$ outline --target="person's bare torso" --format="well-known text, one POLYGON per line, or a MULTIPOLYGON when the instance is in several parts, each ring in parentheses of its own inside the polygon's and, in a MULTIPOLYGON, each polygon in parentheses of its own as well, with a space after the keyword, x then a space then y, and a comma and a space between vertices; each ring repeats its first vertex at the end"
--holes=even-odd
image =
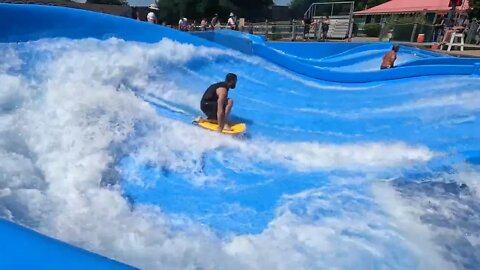
POLYGON ((387 68, 393 67, 395 61, 397 57, 396 56, 396 52, 392 50, 393 51, 391 51, 384 55, 383 60, 381 66, 382 67, 389 67, 387 68))

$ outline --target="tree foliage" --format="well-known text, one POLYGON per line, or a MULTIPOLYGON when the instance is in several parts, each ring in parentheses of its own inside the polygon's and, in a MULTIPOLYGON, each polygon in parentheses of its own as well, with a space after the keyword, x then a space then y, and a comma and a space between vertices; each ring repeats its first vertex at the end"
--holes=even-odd
POLYGON ((468 0, 469 2, 469 7, 471 8, 470 12, 470 16, 473 17, 477 17, 475 18, 480 19, 480 0, 468 0))

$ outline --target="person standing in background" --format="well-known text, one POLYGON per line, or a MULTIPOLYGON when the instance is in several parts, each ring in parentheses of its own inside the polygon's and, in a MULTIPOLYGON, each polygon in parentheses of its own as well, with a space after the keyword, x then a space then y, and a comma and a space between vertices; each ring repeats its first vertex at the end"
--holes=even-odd
POLYGON ((310 39, 309 35, 310 29, 311 23, 312 25, 312 20, 309 16, 305 15, 304 18, 303 22, 304 24, 304 39, 307 40, 305 39, 310 39))
POLYGON ((208 27, 208 23, 206 18, 203 18, 200 24, 201 29, 202 31, 206 31, 208 27))
POLYGON ((149 13, 147 15, 147 21, 150 23, 157 24, 158 22, 158 21, 157 17, 155 13, 159 10, 156 4, 151 4, 149 7, 149 13))
POLYGON ((185 17, 180 19, 178 25, 178 29, 181 31, 187 31, 188 29, 188 22, 187 17, 186 19, 185 17))
POLYGON ((231 30, 235 30, 236 26, 235 17, 234 19, 234 14, 232 11, 229 16, 229 18, 227 24, 230 29, 231 30))
POLYGON ((330 21, 329 16, 325 16, 327 17, 322 21, 322 40, 326 42, 327 36, 331 22, 330 21))
POLYGON ((214 14, 214 16, 211 21, 211 29, 214 30, 218 22, 218 14, 214 14))
POLYGON ((135 12, 135 19, 139 21, 141 21, 141 17, 140 12, 141 11, 137 10, 135 12))

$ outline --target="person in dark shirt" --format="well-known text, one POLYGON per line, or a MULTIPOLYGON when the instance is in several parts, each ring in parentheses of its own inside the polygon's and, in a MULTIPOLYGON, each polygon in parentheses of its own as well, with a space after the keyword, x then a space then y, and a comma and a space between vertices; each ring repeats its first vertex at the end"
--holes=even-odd
POLYGON ((211 29, 214 30, 217 25, 218 21, 218 14, 216 13, 215 12, 214 16, 211 21, 211 29))
POLYGON ((443 35, 444 26, 445 22, 445 19, 443 15, 438 15, 435 21, 434 26, 433 42, 438 42, 440 38, 441 35, 443 35))
POLYGON ((226 130, 232 130, 228 123, 229 116, 233 105, 233 100, 228 97, 228 93, 230 89, 235 89, 237 81, 237 77, 234 73, 230 73, 226 75, 225 81, 216 83, 209 86, 203 95, 200 103, 200 107, 202 111, 208 118, 200 117, 194 120, 194 122, 200 123, 205 121, 214 123, 218 123, 218 131, 221 132, 225 129, 226 130))
POLYGON ((310 29, 312 23, 312 19, 309 16, 305 15, 304 18, 304 39, 309 39, 309 35, 310 29))
POLYGON ((329 16, 325 16, 327 17, 322 21, 322 40, 325 41, 326 41, 329 29, 331 22, 329 16))

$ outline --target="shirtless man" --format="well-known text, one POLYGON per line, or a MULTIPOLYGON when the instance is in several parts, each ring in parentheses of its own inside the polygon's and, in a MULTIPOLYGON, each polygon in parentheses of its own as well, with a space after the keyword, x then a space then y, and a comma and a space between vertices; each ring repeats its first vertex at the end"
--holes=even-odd
POLYGON ((389 69, 394 67, 394 64, 397 58, 397 52, 398 52, 400 47, 397 45, 395 45, 391 48, 393 49, 383 56, 383 60, 381 65, 381 69, 389 69))
POLYGON ((207 121, 207 122, 218 123, 218 131, 221 132, 225 129, 226 130, 231 130, 231 128, 228 124, 229 115, 233 106, 233 100, 228 98, 228 93, 229 89, 235 89, 237 81, 237 77, 234 73, 229 73, 226 77, 225 81, 216 83, 210 86, 205 92, 201 100, 200 105, 201 109, 205 114, 208 118, 199 117, 193 121, 199 123, 207 121))

